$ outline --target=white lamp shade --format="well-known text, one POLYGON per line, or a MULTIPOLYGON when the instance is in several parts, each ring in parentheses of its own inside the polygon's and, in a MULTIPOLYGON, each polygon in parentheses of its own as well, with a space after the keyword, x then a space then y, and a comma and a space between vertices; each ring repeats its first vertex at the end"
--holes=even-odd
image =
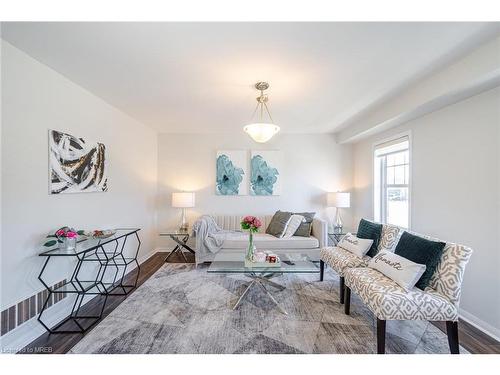
POLYGON ((244 131, 255 141, 259 143, 264 143, 271 139, 274 135, 280 131, 280 127, 276 125, 268 123, 254 123, 245 126, 244 131))
POLYGON ((172 207, 179 208, 190 208, 195 206, 195 193, 193 192, 174 192, 176 193, 172 193, 172 207))
POLYGON ((342 192, 329 192, 327 195, 327 206, 330 207, 345 208, 349 208, 350 206, 350 193, 342 192))

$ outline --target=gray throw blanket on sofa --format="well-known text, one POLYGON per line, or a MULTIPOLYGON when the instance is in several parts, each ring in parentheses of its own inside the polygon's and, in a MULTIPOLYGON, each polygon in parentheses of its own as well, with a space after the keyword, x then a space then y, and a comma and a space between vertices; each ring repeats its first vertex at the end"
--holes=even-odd
POLYGON ((194 222, 193 227, 193 234, 196 239, 196 264, 203 262, 206 256, 211 253, 217 253, 221 248, 228 235, 234 234, 239 232, 221 229, 217 224, 212 216, 207 215, 203 215, 194 222))

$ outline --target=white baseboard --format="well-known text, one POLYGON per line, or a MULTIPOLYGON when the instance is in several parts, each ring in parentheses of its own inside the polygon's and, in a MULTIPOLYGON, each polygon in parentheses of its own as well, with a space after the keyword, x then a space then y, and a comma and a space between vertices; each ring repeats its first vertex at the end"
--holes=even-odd
POLYGON ((158 252, 158 250, 157 249, 153 249, 150 253, 145 256, 139 257, 138 260, 139 264, 141 264, 148 260, 150 258, 158 252))
POLYGON ((155 250, 155 252, 168 252, 172 251, 172 248, 162 247, 157 247, 155 250))
POLYGON ((462 309, 460 309, 459 313, 459 317, 476 328, 481 331, 485 334, 491 337, 500 342, 500 329, 497 328, 482 320, 478 318, 474 315, 462 309))
MULTIPOLYGON (((41 325, 35 317, 34 317, 11 331, 0 338, 0 353, 15 353, 22 349, 46 332, 45 328, 41 325)), ((68 316, 69 310, 70 312, 74 298, 65 298, 47 309, 44 315, 44 322, 50 327, 54 326, 68 316)), ((139 264, 142 264, 155 254, 159 250, 155 249, 148 254, 138 258, 139 264)), ((127 273, 131 272, 137 267, 133 263, 133 267, 127 273)), ((38 348, 42 351, 49 348, 38 348)), ((87 300, 84 304, 88 302, 87 300)))

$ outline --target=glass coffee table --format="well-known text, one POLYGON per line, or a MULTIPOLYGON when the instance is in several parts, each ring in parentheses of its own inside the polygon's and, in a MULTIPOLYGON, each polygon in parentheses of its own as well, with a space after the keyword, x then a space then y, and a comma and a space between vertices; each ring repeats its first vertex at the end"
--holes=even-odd
POLYGON ((306 255, 292 254, 294 255, 282 254, 278 254, 282 264, 278 267, 245 267, 244 257, 244 253, 218 253, 209 267, 207 273, 234 274, 243 274, 252 280, 233 307, 233 310, 237 309, 244 299, 251 287, 258 286, 278 308, 284 314, 288 314, 279 304, 266 287, 270 286, 282 291, 285 287, 270 280, 274 277, 290 273, 319 273, 319 269, 317 265, 311 261, 306 255))

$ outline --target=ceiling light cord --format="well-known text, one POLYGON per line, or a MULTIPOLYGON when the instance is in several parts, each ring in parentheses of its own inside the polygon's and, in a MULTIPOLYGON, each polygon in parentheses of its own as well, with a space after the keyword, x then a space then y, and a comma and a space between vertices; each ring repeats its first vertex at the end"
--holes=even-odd
POLYGON ((272 124, 274 124, 274 120, 273 119, 266 103, 262 104, 264 105, 268 115, 270 119, 272 124))

